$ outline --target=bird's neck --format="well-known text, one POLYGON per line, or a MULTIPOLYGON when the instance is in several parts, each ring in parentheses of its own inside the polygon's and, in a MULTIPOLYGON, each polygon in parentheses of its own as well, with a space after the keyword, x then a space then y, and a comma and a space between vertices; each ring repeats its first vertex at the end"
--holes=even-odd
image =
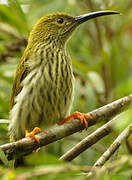
POLYGON ((70 65, 70 59, 66 51, 66 47, 65 46, 62 42, 57 39, 52 39, 50 38, 45 41, 38 43, 32 45, 32 47, 29 43, 28 45, 25 53, 29 54, 30 60, 29 64, 30 68, 30 69, 34 69, 34 67, 38 67, 43 64, 44 66, 50 61, 54 62, 57 58, 64 57, 64 61, 65 61, 69 62, 70 65))
POLYGON ((63 41, 61 38, 55 38, 49 35, 50 36, 48 36, 44 39, 41 41, 37 40, 39 39, 34 39, 34 37, 31 41, 30 38, 28 44, 27 49, 30 49, 34 51, 32 52, 37 52, 37 50, 41 48, 42 49, 48 48, 59 49, 62 51, 64 51, 66 48, 66 43, 64 42, 63 41))
POLYGON ((35 46, 34 51, 36 55, 42 53, 40 54, 48 52, 48 54, 52 54, 52 57, 53 55, 54 57, 53 53, 54 54, 59 51, 61 53, 66 54, 66 47, 62 42, 57 39, 50 39, 50 38, 45 41, 46 42, 39 43, 35 46))

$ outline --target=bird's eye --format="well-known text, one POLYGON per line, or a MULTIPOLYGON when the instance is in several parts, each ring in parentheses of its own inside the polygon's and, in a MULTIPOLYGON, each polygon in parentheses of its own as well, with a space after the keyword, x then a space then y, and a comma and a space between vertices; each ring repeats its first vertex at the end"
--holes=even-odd
POLYGON ((64 20, 63 18, 59 18, 58 20, 57 18, 57 23, 61 24, 65 21, 64 20))

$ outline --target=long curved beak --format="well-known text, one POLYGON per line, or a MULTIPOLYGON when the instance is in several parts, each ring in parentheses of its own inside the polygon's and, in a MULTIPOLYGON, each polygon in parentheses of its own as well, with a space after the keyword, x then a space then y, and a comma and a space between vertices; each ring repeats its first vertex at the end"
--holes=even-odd
POLYGON ((80 24, 89 20, 90 19, 91 19, 101 16, 110 15, 117 14, 121 14, 119 12, 111 11, 96 11, 98 12, 94 12, 82 15, 78 16, 75 17, 74 22, 78 24, 80 24))

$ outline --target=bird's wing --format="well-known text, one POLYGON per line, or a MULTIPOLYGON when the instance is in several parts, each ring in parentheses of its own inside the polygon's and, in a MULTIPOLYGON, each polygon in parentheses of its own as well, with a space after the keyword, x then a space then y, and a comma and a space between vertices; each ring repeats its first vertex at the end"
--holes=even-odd
POLYGON ((26 63, 27 59, 22 57, 17 68, 14 81, 11 93, 10 102, 10 111, 15 103, 15 101, 14 101, 16 96, 19 94, 22 89, 21 83, 24 79, 29 73, 30 72, 28 67, 26 63))

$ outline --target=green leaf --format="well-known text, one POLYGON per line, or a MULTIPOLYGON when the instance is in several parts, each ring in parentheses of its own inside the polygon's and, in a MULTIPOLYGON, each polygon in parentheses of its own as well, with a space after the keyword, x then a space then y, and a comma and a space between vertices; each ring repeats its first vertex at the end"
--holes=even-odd
POLYGON ((4 165, 8 167, 9 166, 9 162, 6 156, 0 147, 0 157, 1 161, 5 164, 4 165))

